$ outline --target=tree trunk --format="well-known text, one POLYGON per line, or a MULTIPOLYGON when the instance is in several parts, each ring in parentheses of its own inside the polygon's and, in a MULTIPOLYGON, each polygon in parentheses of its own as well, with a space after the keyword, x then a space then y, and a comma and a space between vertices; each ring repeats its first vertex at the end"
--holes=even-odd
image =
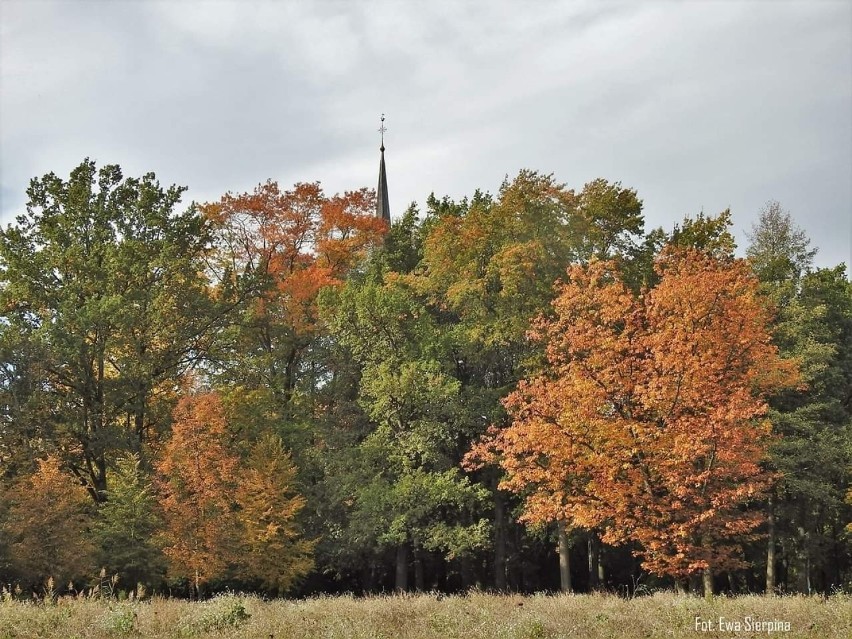
POLYGON ((475 584, 476 577, 475 577, 471 560, 469 554, 464 554, 461 558, 461 574, 462 586, 464 590, 472 589, 475 584))
POLYGON ((687 580, 683 579, 675 579, 675 591, 677 595, 683 595, 687 594, 688 590, 688 584, 687 580))
POLYGON ((766 584, 765 595, 771 596, 775 594, 777 581, 776 568, 776 547, 775 521, 774 504, 773 499, 770 497, 768 505, 768 515, 767 519, 768 525, 767 554, 766 579, 766 584))
POLYGON ((702 576, 696 573, 692 573, 689 578, 689 593, 697 594, 701 584, 702 576))
POLYGON ((141 447, 144 442, 145 428, 145 401, 147 393, 140 391, 140 396, 136 399, 137 404, 134 411, 134 429, 137 443, 141 447))
POLYGON ((495 553, 493 570, 494 586, 497 591, 507 591, 506 562, 506 521, 504 497, 495 485, 497 481, 495 478, 493 489, 494 511, 495 522, 494 535, 494 549, 495 553))
POLYGON ((395 590, 399 592, 404 592, 407 590, 408 574, 408 546, 406 542, 397 547, 396 559, 395 590))
POLYGON ((811 566, 810 551, 808 551, 806 555, 806 572, 805 570, 806 578, 806 584, 807 594, 810 595, 812 594, 811 566))
POLYGON ((414 558, 415 591, 419 592, 425 592, 425 583, 423 561, 420 552, 415 549, 414 558))
POLYGON ((713 573, 711 568, 707 568, 702 572, 703 589, 705 598, 711 598, 713 594, 713 588, 714 584, 713 573))
POLYGON ((562 592, 572 592, 572 587, 571 580, 568 536, 567 529, 563 521, 559 521, 557 529, 558 535, 558 543, 560 574, 560 584, 562 592))
POLYGON ((600 543, 597 535, 594 531, 590 531, 588 538, 588 558, 589 586, 591 590, 598 590, 600 586, 602 566, 600 564, 600 551, 599 553, 600 543))

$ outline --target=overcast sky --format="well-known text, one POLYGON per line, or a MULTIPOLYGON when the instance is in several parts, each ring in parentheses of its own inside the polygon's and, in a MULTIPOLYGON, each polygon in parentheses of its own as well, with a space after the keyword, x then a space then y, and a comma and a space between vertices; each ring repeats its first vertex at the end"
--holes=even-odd
POLYGON ((270 177, 283 186, 319 179, 328 194, 377 184, 380 113, 387 113, 386 153, 391 211, 399 214, 412 200, 422 204, 430 192, 459 198, 479 188, 496 192, 503 177, 524 168, 539 169, 575 189, 598 176, 635 188, 645 203, 646 227, 670 227, 685 216, 731 209, 740 246, 765 201, 778 199, 821 249, 816 262, 823 267, 852 261, 852 1, 652 2, 623 4, 595 2, 305 1, 276 2, 0 0, 0 219, 5 224, 24 209, 28 179, 53 171, 64 177, 85 157, 121 165, 127 176, 155 171, 162 182, 189 186, 186 202, 217 200, 225 191, 244 192, 270 177))

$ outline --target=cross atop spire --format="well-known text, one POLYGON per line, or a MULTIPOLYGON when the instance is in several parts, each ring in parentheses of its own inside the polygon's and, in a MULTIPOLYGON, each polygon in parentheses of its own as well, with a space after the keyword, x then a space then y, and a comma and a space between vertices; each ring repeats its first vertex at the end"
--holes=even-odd
POLYGON ((383 153, 385 149, 383 140, 383 136, 387 129, 384 125, 385 116, 382 112, 381 119, 381 124, 378 130, 381 134, 381 145, 380 149, 383 153))
POLYGON ((381 146, 380 148, 381 154, 377 192, 376 215, 379 218, 385 220, 389 225, 391 220, 390 213, 386 172, 384 156, 385 149, 383 137, 387 129, 384 125, 385 115, 381 115, 381 125, 378 130, 381 134, 381 146))

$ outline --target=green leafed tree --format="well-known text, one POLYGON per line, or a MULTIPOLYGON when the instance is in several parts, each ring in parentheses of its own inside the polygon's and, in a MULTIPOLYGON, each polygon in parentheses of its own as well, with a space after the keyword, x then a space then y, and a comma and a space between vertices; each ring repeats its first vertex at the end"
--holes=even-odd
POLYGON ((85 160, 64 180, 53 173, 31 180, 26 211, 0 233, 0 304, 5 320, 3 341, 6 348, 20 353, 25 346, 37 362, 12 365, 18 382, 27 370, 37 370, 40 377, 27 402, 46 408, 50 416, 42 422, 17 418, 9 427, 20 439, 48 441, 98 502, 105 498, 109 463, 128 450, 141 450, 152 432, 162 430, 168 422, 170 387, 205 352, 218 315, 208 294, 203 269, 209 238, 207 223, 191 207, 184 213, 174 212, 185 188, 162 188, 152 172, 140 178, 124 178, 118 165, 107 165, 98 170, 93 161, 85 160))
POLYGON ((730 210, 725 210, 714 216, 701 212, 694 216, 686 216, 668 232, 661 227, 656 228, 647 233, 643 241, 628 250, 629 259, 621 260, 620 270, 631 289, 637 292, 643 287, 653 287, 660 280, 654 268, 655 259, 667 244, 687 249, 692 248, 697 249, 719 260, 733 260, 737 242, 731 232, 733 222, 730 210))
POLYGON ((810 269, 817 250, 809 247, 810 241, 803 229, 796 226, 790 213, 784 209, 778 201, 769 201, 761 211, 758 220, 753 226, 748 236, 750 243, 746 251, 756 273, 763 282, 778 284, 797 281, 810 269))
POLYGON ((165 559, 155 540, 163 522, 156 513, 157 503, 152 483, 140 466, 138 455, 130 454, 117 460, 108 485, 106 502, 99 506, 97 519, 93 523, 92 531, 99 548, 99 565, 105 568, 110 575, 118 574, 120 584, 125 588, 133 588, 140 583, 149 587, 156 586, 162 581, 165 571, 165 559))
POLYGON ((843 530, 852 517, 852 511, 845 500, 852 472, 852 288, 843 265, 832 269, 811 270, 815 253, 804 231, 796 226, 790 214, 776 202, 769 202, 752 229, 747 253, 768 301, 777 309, 772 338, 783 355, 799 360, 804 382, 800 387, 780 394, 771 400, 771 420, 779 438, 772 450, 771 467, 780 472, 783 478, 766 506, 769 518, 766 554, 766 590, 770 593, 780 588, 811 592, 818 589, 826 593, 843 582, 852 565, 852 548, 843 530))
POLYGON ((852 510, 844 499, 852 478, 852 288, 842 266, 834 269, 820 269, 802 276, 795 294, 780 307, 774 337, 782 351, 801 360, 806 383, 802 388, 777 396, 772 403, 772 421, 781 438, 773 449, 772 464, 784 477, 769 506, 773 523, 767 560, 768 590, 780 587, 809 592, 820 590, 826 592, 842 583, 852 565, 852 549, 843 528, 852 518, 852 510))
POLYGON ((486 546, 488 525, 477 513, 486 493, 460 475, 452 455, 460 435, 455 415, 459 385, 443 365, 445 353, 440 334, 431 316, 401 281, 393 277, 387 282, 351 282, 335 296, 326 296, 325 307, 333 336, 348 348, 361 368, 358 402, 376 428, 357 444, 349 475, 338 479, 345 485, 344 498, 349 505, 348 523, 351 536, 365 551, 396 548, 395 588, 402 590, 408 588, 408 569, 413 552, 416 586, 422 589, 421 554, 426 551, 439 551, 449 560, 486 546))

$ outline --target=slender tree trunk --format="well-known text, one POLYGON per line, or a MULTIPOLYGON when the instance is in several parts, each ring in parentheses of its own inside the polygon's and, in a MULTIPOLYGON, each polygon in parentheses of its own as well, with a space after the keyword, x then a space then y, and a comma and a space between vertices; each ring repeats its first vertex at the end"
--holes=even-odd
POLYGON ((812 594, 811 565, 811 561, 809 549, 806 555, 806 584, 807 594, 810 595, 812 594))
POLYGON ((837 521, 836 519, 832 526, 832 537, 833 541, 832 550, 831 573, 832 588, 836 585, 840 585, 841 581, 840 577, 841 555, 841 545, 840 536, 841 534, 837 526, 837 521))
MULTIPOLYGON (((709 598, 713 596, 714 592, 713 565, 709 565, 702 573, 702 581, 704 597, 709 598)), ((709 537, 705 536, 702 539, 702 546, 709 551, 712 547, 713 542, 709 537)))
POLYGON ((562 592, 572 592, 572 586, 571 582, 569 548, 567 529, 563 521, 559 521, 557 529, 558 533, 558 543, 560 574, 560 584, 562 592))
POLYGON ((675 579, 675 591, 677 595, 683 595, 687 594, 688 590, 688 584, 687 580, 683 579, 675 579))
POLYGON ((599 590, 601 579, 600 574, 602 570, 600 563, 600 543, 596 532, 590 531, 588 538, 588 559, 589 585, 591 590, 599 590))
POLYGON ((145 406, 145 394, 144 396, 140 390, 140 395, 137 399, 137 405, 134 412, 134 429, 137 443, 141 446, 144 442, 145 406))
POLYGON ((395 589, 399 592, 405 592, 407 589, 408 583, 408 546, 406 542, 397 547, 396 560, 395 589))
POLYGON ((469 555, 465 554, 461 558, 461 574, 462 586, 464 590, 471 589, 475 584, 475 578, 472 564, 469 555))
POLYGON ((493 570, 494 586, 497 591, 507 591, 506 562, 506 521, 504 497, 496 486, 497 481, 495 477, 492 493, 493 492, 495 525, 494 532, 494 548, 495 554, 493 570))
POLYGON ((777 578, 776 571, 776 555, 775 551, 776 539, 775 524, 774 501, 771 496, 768 503, 768 515, 767 519, 768 525, 766 583, 765 595, 770 596, 775 594, 777 578))
POLYGON ((415 586, 415 590, 418 592, 424 592, 425 590, 424 568, 421 553, 415 549, 414 554, 414 564, 415 586))

